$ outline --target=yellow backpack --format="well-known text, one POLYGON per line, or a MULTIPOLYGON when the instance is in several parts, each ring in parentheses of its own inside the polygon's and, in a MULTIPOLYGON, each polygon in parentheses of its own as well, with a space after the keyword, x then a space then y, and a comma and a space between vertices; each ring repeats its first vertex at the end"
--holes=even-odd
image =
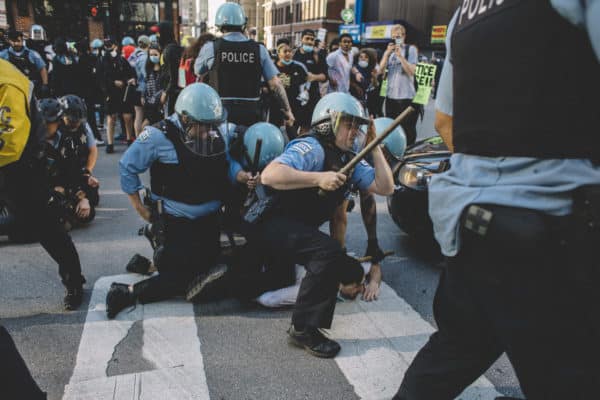
POLYGON ((31 122, 29 118, 29 106, 32 96, 33 84, 15 67, 10 62, 0 59, 0 167, 1 167, 19 160, 24 150, 29 138, 31 126, 31 122))

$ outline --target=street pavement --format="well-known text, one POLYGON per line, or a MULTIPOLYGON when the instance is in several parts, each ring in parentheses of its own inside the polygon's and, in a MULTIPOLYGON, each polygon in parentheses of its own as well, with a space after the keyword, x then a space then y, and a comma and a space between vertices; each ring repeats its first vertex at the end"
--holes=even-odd
MULTIPOLYGON (((136 234, 143 222, 130 207, 126 196, 121 192, 118 175, 118 161, 125 147, 118 144, 115 154, 107 155, 102 147, 95 173, 101 181, 101 200, 96 219, 90 226, 72 232, 87 280, 84 303, 78 312, 62 311, 63 289, 54 263, 39 245, 13 245, 0 236, 0 322, 9 330, 36 380, 50 399, 216 399, 220 400, 273 399, 389 399, 395 392, 409 363, 433 330, 432 302, 441 269, 439 257, 434 252, 420 251, 390 219, 384 198, 378 198, 378 229, 381 247, 396 252, 383 262, 384 282, 380 299, 372 304, 360 301, 338 303, 331 336, 341 343, 343 351, 333 360, 318 359, 288 345, 285 332, 290 322, 291 310, 270 310, 232 300, 194 306, 179 299, 138 307, 121 312, 115 321, 105 320, 104 297, 112 281, 135 282, 143 277, 125 273, 125 264, 136 252, 151 258, 151 248, 146 240, 136 234)), ((489 400, 499 395, 520 395, 518 383, 508 360, 503 356, 485 375, 462 394, 459 398, 489 400)), ((361 256, 367 245, 358 206, 349 216, 347 246, 349 251, 361 256)), ((419 139, 433 135, 433 103, 429 103, 419 129, 419 139)))

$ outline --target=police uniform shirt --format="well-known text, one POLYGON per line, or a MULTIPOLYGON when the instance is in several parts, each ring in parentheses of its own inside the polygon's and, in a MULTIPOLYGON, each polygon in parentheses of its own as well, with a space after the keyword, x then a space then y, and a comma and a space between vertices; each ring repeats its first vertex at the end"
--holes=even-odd
MULTIPOLYGON (((301 171, 314 172, 319 172, 323 171, 325 160, 325 151, 316 138, 310 136, 292 140, 286 147, 283 153, 273 161, 301 171)), ((351 185, 357 187, 362 190, 367 190, 375 180, 375 170, 366 161, 362 160, 356 167, 347 182, 351 185)))
MULTIPOLYGON (((85 122, 84 125, 86 141, 87 148, 90 149, 96 146, 96 140, 94 137, 93 132, 91 128, 87 122, 85 122)), ((56 149, 57 149, 61 140, 63 133, 59 127, 54 137, 47 141, 56 149)))
MULTIPOLYGON (((214 43, 211 40, 202 47, 194 65, 194 70, 196 75, 201 75, 208 72, 213 66, 215 54, 214 53, 214 43)), ((262 73, 265 83, 269 81, 279 73, 264 45, 260 45, 260 61, 262 69, 262 73)), ((223 35, 223 40, 235 42, 239 42, 248 41, 248 38, 240 32, 231 32, 223 35)))
MULTIPOLYGON (((173 144, 162 131, 152 126, 147 126, 127 150, 119 162, 121 189, 128 194, 134 194, 143 188, 139 175, 149 169, 155 161, 167 164, 175 164, 179 162, 175 148, 173 144)), ((217 212, 221 206, 221 201, 216 200, 196 205, 182 203, 152 194, 151 198, 155 201, 159 199, 163 201, 165 212, 172 216, 195 219, 217 212)), ((231 159, 227 153, 229 165, 229 177, 231 182, 235 182, 235 176, 241 168, 238 163, 231 159)), ((173 114, 168 119, 182 130, 182 125, 177 114, 173 114)), ((226 146, 228 146, 227 140, 225 140, 226 146)))
POLYGON ((10 57, 9 53, 10 53, 16 56, 22 56, 24 51, 28 50, 28 58, 31 64, 35 65, 39 72, 40 71, 47 66, 41 56, 36 51, 26 48, 24 45, 21 52, 17 52, 11 47, 0 52, 0 58, 5 60, 10 61, 10 57))
MULTIPOLYGON (((445 173, 433 175, 429 187, 429 213, 432 219, 436 238, 440 244, 442 252, 447 256, 455 256, 460 248, 459 225, 460 217, 465 207, 473 203, 484 203, 531 209, 558 216, 566 215, 571 212, 572 201, 569 192, 582 185, 597 184, 600 180, 600 167, 595 167, 590 160, 582 159, 538 159, 522 157, 485 157, 456 153, 451 156, 451 169, 445 173)), ((451 60, 451 37, 458 15, 458 11, 449 24, 446 42, 447 54, 440 80, 436 103, 436 109, 448 115, 453 115, 453 88, 452 84, 453 68, 451 60)), ((580 3, 567 0, 555 0, 551 2, 560 14, 575 25, 585 25, 585 21, 600 21, 600 0, 588 0, 585 10, 580 3)), ((600 30, 590 36, 594 48, 600 49, 600 30)), ((600 60, 600 52, 597 55, 600 60)))

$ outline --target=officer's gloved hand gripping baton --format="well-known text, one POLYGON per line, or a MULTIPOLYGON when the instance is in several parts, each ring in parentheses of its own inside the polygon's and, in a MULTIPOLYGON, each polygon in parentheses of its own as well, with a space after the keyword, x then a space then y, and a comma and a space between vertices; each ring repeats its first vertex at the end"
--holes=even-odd
MULTIPOLYGON (((399 125, 412 113, 416 111, 412 106, 409 106, 387 127, 381 135, 378 135, 375 139, 365 146, 366 147, 354 157, 344 166, 338 172, 347 176, 348 176, 355 166, 370 153, 373 149, 384 141, 386 137, 390 135, 398 125, 399 125)), ((328 193, 322 189, 319 189, 319 195, 323 196, 328 193)))

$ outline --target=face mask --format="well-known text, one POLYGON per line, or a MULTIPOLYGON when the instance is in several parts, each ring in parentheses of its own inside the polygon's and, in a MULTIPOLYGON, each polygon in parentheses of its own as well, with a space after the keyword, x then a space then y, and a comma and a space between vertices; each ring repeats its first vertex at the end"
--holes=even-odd
POLYGON ((116 56, 117 58, 117 54, 118 54, 116 50, 112 50, 110 53, 111 57, 115 58, 116 56))
POLYGON ((403 46, 404 44, 404 39, 403 37, 399 37, 395 39, 395 42, 396 46, 403 46))
POLYGON ((155 64, 158 64, 160 60, 160 57, 158 56, 151 56, 149 57, 151 62, 155 64))
POLYGON ((368 61, 367 61, 362 60, 358 62, 358 65, 362 68, 367 68, 369 64, 368 61))
POLYGON ((304 45, 303 46, 302 45, 303 51, 308 52, 313 52, 314 47, 309 45, 304 45))
POLYGON ((285 65, 289 65, 291 64, 293 60, 288 60, 290 61, 282 59, 280 61, 285 65))

